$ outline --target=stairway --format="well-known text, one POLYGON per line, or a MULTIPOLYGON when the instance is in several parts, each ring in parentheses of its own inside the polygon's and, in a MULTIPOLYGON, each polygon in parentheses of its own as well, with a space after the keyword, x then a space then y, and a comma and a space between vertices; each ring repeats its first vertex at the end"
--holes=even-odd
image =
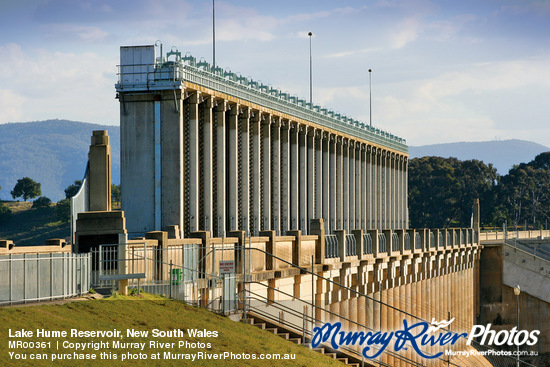
MULTIPOLYGON (((249 315, 246 322, 261 329, 279 336, 290 342, 310 348, 311 347, 309 338, 306 338, 306 344, 302 343, 303 339, 301 334, 292 331, 288 329, 283 325, 275 323, 271 321, 267 321, 255 315, 249 315)), ((347 354, 340 350, 333 350, 332 348, 325 346, 320 346, 316 348, 312 348, 312 350, 339 361, 348 366, 360 367, 362 362, 355 357, 347 354)), ((376 366, 365 361, 364 366, 376 366)))

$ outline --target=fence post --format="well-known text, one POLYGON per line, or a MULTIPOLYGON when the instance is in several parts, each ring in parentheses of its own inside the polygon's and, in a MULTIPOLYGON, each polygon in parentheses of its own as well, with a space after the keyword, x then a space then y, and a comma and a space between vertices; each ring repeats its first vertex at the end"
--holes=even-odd
POLYGON ((299 266, 303 263, 301 253, 301 230, 289 230, 285 233, 289 236, 291 236, 295 237, 293 244, 292 253, 292 263, 298 266, 299 266))
POLYGON ((342 229, 343 230, 336 230, 334 231, 336 235, 338 243, 338 250, 341 263, 345 261, 346 253, 346 231, 342 229))
POLYGON ((260 231, 260 236, 264 236, 270 238, 266 244, 266 270, 276 270, 277 261, 271 256, 269 254, 277 256, 277 252, 276 245, 277 247, 276 238, 276 232, 272 230, 265 231, 260 231))
POLYGON ((315 250, 315 264, 323 264, 325 259, 325 227, 323 217, 318 219, 312 219, 310 222, 310 235, 317 235, 318 239, 315 250))
POLYGON ((173 277, 172 272, 173 268, 173 264, 172 260, 170 260, 170 264, 169 279, 170 279, 169 284, 169 298, 173 299, 172 298, 172 291, 173 277))
POLYGON ((379 230, 377 229, 368 230, 368 232, 369 236, 370 234, 372 246, 373 258, 377 258, 379 253, 379 230))
POLYGON ((363 256, 363 252, 364 244, 363 245, 364 239, 364 235, 363 237, 364 232, 363 229, 355 229, 357 230, 352 230, 352 234, 354 235, 356 242, 356 248, 357 260, 361 260, 363 256))

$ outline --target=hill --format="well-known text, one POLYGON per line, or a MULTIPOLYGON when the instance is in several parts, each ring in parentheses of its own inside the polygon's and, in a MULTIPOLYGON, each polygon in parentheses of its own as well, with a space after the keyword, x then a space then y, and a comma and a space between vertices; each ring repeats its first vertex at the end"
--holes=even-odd
POLYGON ((73 366, 79 364, 70 359, 51 362, 52 353, 59 356, 67 355, 73 358, 74 354, 96 356, 96 361, 81 361, 87 366, 123 365, 142 366, 160 365, 167 366, 195 365, 200 366, 318 366, 342 366, 341 362, 287 341, 280 337, 247 324, 239 323, 199 308, 189 306, 179 301, 145 294, 138 296, 116 296, 105 299, 66 303, 61 305, 45 305, 26 307, 5 307, 0 314, 0 342, 5 346, 0 353, 0 358, 4 365, 60 366, 73 366), (13 332, 21 330, 33 331, 36 336, 36 330, 43 329, 50 331, 67 331, 68 337, 44 338, 8 338, 8 327, 13 332), (201 352, 219 356, 226 352, 231 352, 241 358, 225 358, 213 361, 204 358, 193 361, 164 359, 165 352, 179 355, 183 354, 196 355, 201 352), (115 329, 121 331, 121 338, 81 336, 83 337, 70 337, 71 328, 80 331, 111 331, 115 329), (37 342, 51 342, 38 349, 33 349, 28 342, 26 348, 9 349, 8 340, 19 340, 37 342), (181 330, 183 335, 179 337, 153 337, 152 333, 155 328, 161 331, 181 330), (198 337, 189 335, 188 329, 217 331, 218 337, 198 337), (115 342, 145 343, 144 348, 115 348, 115 342), (261 359, 260 355, 273 353, 284 355, 294 355, 296 359, 261 359), (108 346, 101 346, 97 351, 92 344, 80 344, 79 350, 65 343, 75 343, 109 342, 108 346), (130 328, 142 332, 148 331, 148 336, 127 337, 127 332, 130 328), (141 353, 145 358, 122 362, 121 357, 129 353, 135 356, 141 353), (31 361, 29 356, 36 353, 46 354, 48 359, 37 361, 31 361), (10 359, 9 352, 27 355, 27 361, 10 359), (117 359, 100 360, 102 351, 112 356, 117 354, 117 359), (150 341, 159 342, 163 344, 152 348, 150 341), (243 354, 257 357, 248 359, 243 358, 243 354), (158 353, 159 359, 153 358, 158 353), (180 340, 184 344, 179 347, 180 340))
POLYGON ((486 164, 492 163, 501 175, 507 174, 514 164, 529 162, 535 158, 535 156, 543 152, 550 151, 550 148, 533 142, 515 139, 510 140, 477 142, 462 142, 430 145, 418 146, 410 146, 409 149, 410 158, 417 158, 425 156, 439 156, 445 158, 454 157, 460 160, 468 160, 475 159, 483 161, 486 164))
POLYGON ((8 239, 13 241, 18 246, 27 246, 44 245, 46 240, 54 238, 61 238, 70 239, 70 227, 69 223, 64 223, 60 221, 55 214, 55 202, 48 207, 40 208, 32 208, 32 202, 7 202, 6 204, 13 213, 7 219, 0 221, 0 239, 8 239))
POLYGON ((27 176, 41 184, 43 196, 47 196, 53 201, 57 201, 65 197, 63 190, 75 181, 82 179, 84 174, 91 137, 93 130, 108 130, 110 138, 112 154, 112 182, 118 184, 120 180, 120 135, 118 126, 110 126, 63 120, 49 120, 34 122, 0 124, 0 187, 0 200, 12 200, 10 193, 19 178, 27 176))

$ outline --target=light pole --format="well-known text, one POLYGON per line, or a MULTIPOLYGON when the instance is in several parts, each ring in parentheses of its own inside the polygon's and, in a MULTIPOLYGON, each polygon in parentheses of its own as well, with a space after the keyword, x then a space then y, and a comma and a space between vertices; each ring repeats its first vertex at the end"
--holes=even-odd
POLYGON ((212 16, 213 22, 212 21, 213 30, 213 63, 212 67, 214 71, 214 69, 216 65, 215 45, 215 0, 212 0, 212 10, 213 18, 212 16))
MULTIPOLYGON (((515 289, 514 287, 514 294, 516 295, 517 301, 517 327, 519 333, 519 296, 521 292, 520 286, 519 285, 516 285, 515 289)), ((520 365, 519 358, 519 343, 517 346, 517 367, 521 366, 520 365)))
POLYGON ((312 102, 312 37, 313 33, 311 32, 308 33, 309 38, 309 42, 310 64, 310 87, 310 102, 311 108, 313 107, 312 102))
POLYGON ((370 123, 370 127, 372 127, 372 69, 370 69, 368 70, 369 74, 369 105, 370 123))

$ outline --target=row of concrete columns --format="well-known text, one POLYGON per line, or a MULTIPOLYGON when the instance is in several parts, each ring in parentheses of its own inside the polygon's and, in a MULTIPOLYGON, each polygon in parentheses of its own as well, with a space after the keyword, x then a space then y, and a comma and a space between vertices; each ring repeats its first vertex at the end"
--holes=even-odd
POLYGON ((340 229, 388 229, 407 228, 407 155, 324 128, 261 108, 256 109, 196 91, 186 93, 159 92, 155 95, 125 95, 121 117, 122 135, 126 143, 122 156, 123 176, 123 202, 128 213, 128 232, 137 233, 163 229, 169 225, 179 225, 185 236, 194 231, 206 230, 218 237, 231 230, 244 230, 256 235, 262 230, 275 230, 279 235, 297 229, 308 235, 310 219, 324 218, 328 234, 340 229))
MULTIPOLYGON (((330 310, 339 316, 326 315, 327 320, 342 321, 344 331, 359 330, 357 325, 345 320, 352 320, 373 330, 392 331, 404 329, 403 320, 407 320, 409 326, 423 320, 430 322, 454 319, 449 329, 454 332, 469 332, 475 322, 476 267, 479 262, 479 250, 470 249, 462 251, 437 254, 425 253, 418 258, 382 261, 371 264, 347 267, 320 273, 337 283, 342 284, 368 297, 361 296, 349 290, 329 283, 316 287, 317 306, 330 310)), ((411 364, 388 354, 384 354, 382 361, 392 366, 407 366, 411 364)), ((410 348, 399 354, 419 363, 426 363, 426 359, 422 358, 410 348)), ((443 347, 432 347, 424 346, 422 351, 434 354, 443 351, 443 347)), ((463 338, 451 348, 457 350, 465 348, 465 339, 463 338)), ((442 361, 438 360, 433 365, 440 365, 442 361)))
POLYGON ((274 230, 281 235, 288 230, 299 229, 309 234, 309 219, 324 218, 329 232, 339 229, 407 228, 407 156, 354 139, 247 107, 206 96, 201 97, 198 93, 187 99, 184 109, 189 111, 183 122, 187 127, 189 148, 187 169, 190 178, 188 191, 189 209, 185 231, 208 230, 218 236, 229 230, 245 230, 256 234, 261 230, 274 230), (212 171, 212 156, 217 158, 216 170, 212 171), (212 201, 214 185, 216 189, 216 203, 212 201), (199 187, 196 177, 201 177, 203 184, 199 187), (204 132, 198 136, 199 124, 204 132), (202 143, 198 152, 200 139, 202 143))
POLYGON ((196 93, 187 99, 184 108, 184 123, 189 136, 185 141, 189 146, 186 166, 189 186, 187 198, 189 205, 184 227, 188 233, 198 230, 208 230, 218 237, 231 230, 245 230, 256 234, 261 230, 274 230, 280 235, 289 230, 299 229, 309 234, 309 221, 314 218, 324 218, 329 232, 339 229, 407 228, 407 156, 364 142, 268 113, 196 93), (212 169, 214 156, 216 160, 215 170, 212 169))

